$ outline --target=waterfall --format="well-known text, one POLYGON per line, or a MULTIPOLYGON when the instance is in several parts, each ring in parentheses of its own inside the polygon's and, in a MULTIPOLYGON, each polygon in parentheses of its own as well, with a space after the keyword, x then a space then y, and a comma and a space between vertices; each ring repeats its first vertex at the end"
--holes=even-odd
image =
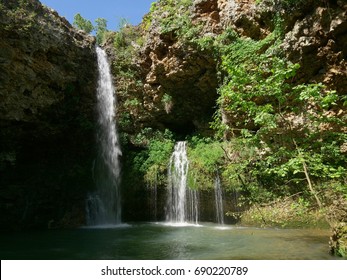
POLYGON ((155 221, 157 221, 158 217, 158 192, 157 175, 153 183, 151 183, 147 185, 147 189, 149 193, 149 204, 148 206, 150 210, 151 219, 152 219, 155 221))
POLYGON ((198 223, 198 196, 197 191, 187 188, 187 179, 189 164, 187 153, 187 142, 177 142, 174 148, 174 151, 170 159, 168 171, 168 192, 166 210, 166 221, 176 223, 193 222, 198 223))
POLYGON ((217 173, 214 186, 215 186, 215 202, 216 216, 216 220, 218 224, 224 224, 224 217, 223 200, 223 196, 221 187, 221 183, 219 174, 217 173))
POLYGON ((155 184, 151 189, 151 193, 152 209, 152 216, 155 222, 156 220, 157 222, 158 216, 157 212, 158 199, 157 184, 155 184))
POLYGON ((187 194, 187 203, 186 220, 198 224, 199 218, 199 199, 198 192, 195 190, 189 189, 188 187, 187 194))
POLYGON ((112 82, 110 67, 107 60, 107 55, 101 48, 97 47, 96 49, 99 75, 98 81, 97 96, 98 127, 97 132, 98 155, 93 168, 96 185, 96 192, 88 196, 87 203, 87 225, 116 224, 121 222, 120 191, 119 187, 120 183, 120 166, 119 159, 121 153, 115 121, 115 109, 116 101, 114 97, 115 91, 112 82))

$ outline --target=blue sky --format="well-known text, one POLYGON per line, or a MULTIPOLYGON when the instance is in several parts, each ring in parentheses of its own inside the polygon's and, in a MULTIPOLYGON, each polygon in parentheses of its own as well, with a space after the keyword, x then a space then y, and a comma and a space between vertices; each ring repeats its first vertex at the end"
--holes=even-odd
POLYGON ((72 24, 75 14, 80 13, 85 18, 89 20, 94 24, 95 19, 100 18, 105 18, 108 22, 108 30, 116 30, 120 19, 123 18, 127 19, 131 24, 136 25, 140 23, 144 15, 149 12, 150 8, 152 2, 157 2, 154 0, 40 0, 41 3, 57 11, 60 15, 64 17, 72 24))

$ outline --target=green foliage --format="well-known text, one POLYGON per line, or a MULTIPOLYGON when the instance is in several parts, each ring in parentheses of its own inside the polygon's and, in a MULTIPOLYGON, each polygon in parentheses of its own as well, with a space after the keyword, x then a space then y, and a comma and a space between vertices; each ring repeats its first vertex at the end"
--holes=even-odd
POLYGON ((139 137, 139 141, 147 143, 146 149, 136 155, 134 159, 133 165, 134 169, 138 170, 138 173, 143 174, 144 181, 150 186, 157 185, 165 185, 166 181, 167 167, 169 163, 170 157, 173 151, 174 143, 171 132, 167 130, 165 132, 161 133, 157 131, 155 132, 146 130, 139 137))
POLYGON ((347 224, 344 222, 342 222, 338 224, 333 228, 333 234, 331 238, 329 243, 330 247, 330 251, 333 255, 345 258, 347 258, 347 224))
POLYGON ((127 19, 123 18, 121 18, 118 25, 118 31, 115 35, 114 40, 114 46, 116 49, 120 48, 125 47, 130 43, 128 42, 127 41, 127 36, 131 35, 129 34, 127 34, 129 29, 126 28, 130 26, 130 25, 127 19))
POLYGON ((107 31, 108 33, 107 26, 107 20, 103 18, 98 18, 95 20, 96 26, 95 25, 96 35, 96 40, 99 45, 103 44, 105 42, 107 31))
POLYGON ((142 166, 142 168, 145 168, 145 181, 150 184, 162 184, 166 183, 166 178, 167 168, 172 151, 174 146, 174 142, 170 139, 166 139, 162 140, 154 140, 150 142, 149 147, 148 157, 142 166))
MULTIPOLYGON (((134 60, 143 42, 141 31, 139 27, 133 26, 125 19, 121 19, 119 23, 118 30, 117 32, 113 33, 113 44, 115 56, 112 66, 112 72, 116 80, 117 93, 119 100, 118 113, 120 117, 119 126, 120 130, 124 131, 128 131, 131 126, 138 118, 142 114, 144 110, 142 93, 143 89, 143 84, 142 79, 138 65, 136 65, 137 61, 134 60)), ((131 136, 123 134, 123 140, 128 141, 131 136)))
POLYGON ((165 93, 162 98, 161 100, 165 108, 166 113, 169 114, 171 112, 173 105, 173 103, 172 96, 166 93, 165 93))
MULTIPOLYGON (((303 84, 295 85, 295 78, 300 66, 287 60, 282 54, 280 45, 283 37, 282 25, 281 21, 277 20, 274 32, 264 39, 259 41, 238 37, 232 30, 228 30, 213 41, 204 41, 201 47, 215 48, 221 57, 221 64, 220 68, 223 78, 219 91, 220 97, 218 101, 221 110, 215 114, 215 121, 212 125, 219 135, 237 135, 239 139, 249 151, 248 156, 239 156, 229 162, 223 172, 224 185, 232 185, 236 188, 251 202, 269 201, 278 196, 290 195, 294 192, 301 191, 306 195, 310 195, 307 189, 307 176, 316 184, 321 181, 334 179, 345 180, 347 158, 341 147, 346 141, 346 134, 334 127, 345 127, 346 122, 328 111, 338 104, 342 104, 343 100, 335 91, 329 91, 321 84, 303 84), (223 40, 230 43, 222 45, 218 42, 223 40), (228 121, 222 121, 222 115, 227 116, 228 121)), ((233 153, 232 149, 227 148, 228 152, 233 153)))
POLYGON ((188 143, 188 156, 189 160, 188 183, 189 187, 196 189, 208 189, 214 187, 214 181, 217 173, 223 163, 223 151, 220 143, 208 138, 199 138, 194 135, 188 143))
POLYGON ((82 30, 83 30, 87 33, 91 33, 94 29, 94 27, 92 23, 88 20, 84 18, 83 18, 79 13, 74 16, 74 20, 73 25, 77 27, 82 30))
MULTIPOLYGON (((324 219, 324 213, 312 209, 310 201, 307 200, 301 197, 294 199, 291 197, 284 197, 267 204, 261 205, 254 204, 249 210, 241 214, 241 220, 243 224, 255 226, 270 227, 295 228, 298 227, 328 227, 324 219)), ((227 215, 231 215, 234 213, 227 213, 227 215)))
POLYGON ((173 40, 176 37, 187 42, 191 40, 195 39, 201 30, 201 26, 195 26, 192 22, 190 8, 192 7, 193 1, 191 0, 162 0, 155 3, 153 3, 151 7, 150 13, 145 17, 144 22, 145 30, 149 29, 152 24, 155 26, 159 26, 159 32, 164 35, 171 36, 173 40))
MULTIPOLYGON (((273 201, 280 197, 288 197, 300 191, 301 198, 291 202, 287 205, 294 220, 305 222, 305 216, 315 204, 307 187, 307 177, 311 179, 318 193, 324 191, 323 183, 335 179, 340 187, 346 178, 347 157, 342 148, 347 141, 347 136, 338 127, 346 126, 346 120, 328 112, 338 106, 346 106, 346 102, 337 92, 328 90, 321 84, 300 84, 296 77, 301 65, 291 63, 282 52, 281 46, 284 35, 283 23, 278 16, 274 17, 274 31, 261 41, 240 37, 231 27, 219 35, 207 34, 199 37, 203 26, 193 25, 190 13, 192 1, 164 0, 152 4, 150 13, 145 17, 143 25, 145 29, 156 28, 160 35, 170 39, 195 44, 201 51, 208 52, 218 61, 220 83, 218 104, 219 108, 212 126, 216 131, 218 141, 204 138, 194 137, 189 140, 188 147, 189 166, 188 183, 190 187, 206 189, 213 188, 216 171, 220 174, 223 186, 227 189, 237 191, 241 196, 241 202, 249 206, 273 201), (219 141, 224 136, 225 142, 219 141)), ((114 42, 117 57, 113 66, 115 76, 122 80, 123 87, 119 87, 120 94, 127 99, 123 104, 126 109, 121 120, 121 126, 129 126, 134 120, 134 111, 142 109, 141 95, 130 95, 139 74, 134 66, 133 58, 144 39, 137 28, 128 25, 124 20, 115 36, 114 42)), ((166 185, 166 171, 174 143, 172 136, 163 137, 148 127, 131 139, 131 143, 144 149, 134 157, 134 167, 149 185, 157 184, 166 185)), ((171 110, 173 102, 171 94, 165 93, 160 100, 168 114, 171 110)), ((304 1, 276 1, 275 5, 280 8, 301 5, 304 1)), ((276 211, 272 208, 267 218, 276 224, 276 211)))
POLYGON ((119 26, 119 30, 115 33, 114 38, 114 47, 116 51, 117 58, 114 62, 113 69, 116 76, 128 77, 133 78, 134 74, 134 70, 131 68, 132 60, 135 55, 135 53, 140 46, 138 43, 142 44, 141 40, 142 36, 137 27, 130 25, 126 19, 121 19, 119 26))
POLYGON ((124 103, 125 108, 126 107, 135 107, 140 105, 141 104, 139 100, 136 98, 132 99, 125 100, 127 101, 124 103))

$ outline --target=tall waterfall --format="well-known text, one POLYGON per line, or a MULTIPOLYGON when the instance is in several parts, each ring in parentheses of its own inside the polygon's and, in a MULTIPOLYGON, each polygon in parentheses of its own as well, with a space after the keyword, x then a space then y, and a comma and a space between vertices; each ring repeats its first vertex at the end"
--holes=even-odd
POLYGON ((98 156, 94 165, 94 177, 96 184, 97 191, 90 195, 87 200, 87 225, 116 224, 121 222, 120 191, 119 187, 120 181, 120 166, 119 159, 121 153, 115 121, 115 111, 116 101, 114 97, 115 90, 112 83, 112 79, 106 53, 101 48, 97 47, 96 51, 97 57, 99 76, 98 80, 97 97, 98 127, 97 133, 98 151, 98 156))
POLYGON ((166 209, 166 221, 176 223, 193 222, 198 223, 198 195, 197 191, 187 188, 187 179, 189 164, 187 153, 187 142, 177 142, 174 148, 174 151, 170 159, 170 162, 168 170, 168 193, 166 209))
POLYGON ((222 193, 220 177, 218 173, 217 173, 215 181, 215 203, 216 215, 216 219, 218 224, 224 224, 224 214, 223 201, 223 197, 222 193))

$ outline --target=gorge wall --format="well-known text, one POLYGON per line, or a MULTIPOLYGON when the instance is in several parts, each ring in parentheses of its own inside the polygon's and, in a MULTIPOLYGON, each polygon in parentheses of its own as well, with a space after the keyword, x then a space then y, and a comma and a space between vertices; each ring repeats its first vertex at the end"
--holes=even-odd
MULTIPOLYGON (((218 108, 219 87, 226 75, 221 68, 221 55, 214 42, 227 46, 229 41, 218 42, 220 35, 231 29, 241 38, 248 38, 258 42, 273 32, 275 28, 274 15, 279 15, 284 27, 281 48, 291 62, 301 64, 293 83, 322 83, 342 97, 347 93, 347 2, 342 0, 303 1, 243 0, 163 0, 154 5, 138 27, 126 25, 118 32, 109 34, 104 46, 110 57, 118 99, 117 118, 124 150, 122 194, 125 220, 151 220, 150 191, 144 187, 149 184, 143 166, 149 167, 151 158, 147 152, 154 139, 164 138, 168 135, 175 141, 198 135, 210 137, 215 135, 209 124, 218 108)), ((94 38, 74 29, 68 22, 54 11, 41 5, 37 0, 23 1, 7 0, 0 3, 0 126, 0 191, 1 229, 28 227, 64 227, 84 224, 84 204, 86 193, 94 187, 92 172, 93 160, 95 156, 95 137, 94 133, 97 71, 94 38)), ((166 164, 154 166, 158 170, 159 204, 163 206, 166 164)), ((342 119, 346 116, 345 104, 337 104, 330 113, 342 119)), ((234 116, 224 114, 224 122, 228 125, 238 121, 234 116)), ((202 199, 208 201, 214 194, 208 189, 202 199)), ((206 208, 206 217, 211 221, 213 214, 206 208)))
MULTIPOLYGON (((136 219, 144 215, 143 209, 148 209, 145 201, 137 198, 143 195, 145 182, 136 180, 133 171, 134 157, 128 154, 138 153, 146 149, 157 131, 163 131, 167 128, 174 133, 176 140, 194 135, 211 136, 215 134, 209 126, 219 105, 217 101, 219 96, 218 89, 225 75, 221 69, 222 54, 210 43, 228 30, 232 30, 242 39, 252 39, 255 44, 270 35, 275 29, 278 18, 282 23, 283 39, 280 48, 289 61, 301 65, 292 84, 322 83, 330 90, 335 90, 340 97, 347 93, 347 12, 347 1, 279 1, 265 0, 261 1, 247 0, 197 0, 193 1, 160 1, 152 6, 150 13, 144 17, 142 24, 136 27, 126 26, 116 34, 116 41, 110 40, 105 44, 113 61, 115 82, 117 86, 119 103, 118 112, 119 125, 126 148, 130 152, 125 154, 125 175, 126 187, 134 196, 126 200, 125 205, 131 219, 136 219)), ((342 119, 346 118, 345 106, 341 102, 328 113, 342 119)), ((243 116, 229 115, 223 111, 223 121, 225 125, 234 126, 243 116)), ((342 125, 339 131, 346 131, 346 127, 342 125)))
POLYGON ((25 1, 7 0, 1 1, 0 8, 0 169, 0 230, 33 227, 74 226, 84 224, 84 200, 87 192, 93 185, 91 171, 95 147, 95 136, 94 132, 97 72, 94 38, 76 30, 53 10, 43 6, 36 0, 25 1))
MULTIPOLYGON (((215 0, 196 0, 173 4, 176 1, 160 1, 144 19, 143 23, 132 32, 129 26, 123 30, 126 37, 133 32, 139 34, 126 43, 132 45, 132 57, 123 65, 122 71, 134 74, 129 77, 119 75, 121 71, 114 70, 116 83, 119 90, 120 107, 118 111, 120 119, 127 119, 132 126, 125 125, 121 128, 130 134, 138 133, 145 127, 154 127, 160 129, 169 128, 185 135, 199 131, 208 134, 209 122, 216 108, 217 88, 223 74, 218 72, 219 58, 208 49, 204 49, 191 39, 195 36, 202 39, 214 38, 227 29, 233 29, 240 36, 257 41, 263 39, 275 29, 275 15, 279 14, 284 26, 284 39, 281 47, 291 62, 301 64, 296 80, 305 83, 312 82, 317 83, 321 82, 341 94, 345 93, 347 88, 346 80, 347 64, 346 59, 347 45, 346 1, 300 1, 296 4, 287 4, 291 1, 215 0), (179 15, 190 23, 181 22, 177 19, 179 15), (192 5, 183 4, 191 1, 192 5), (125 117, 121 112, 128 112, 125 117)), ((117 50, 113 57, 114 63, 120 63, 124 59, 117 50)))

